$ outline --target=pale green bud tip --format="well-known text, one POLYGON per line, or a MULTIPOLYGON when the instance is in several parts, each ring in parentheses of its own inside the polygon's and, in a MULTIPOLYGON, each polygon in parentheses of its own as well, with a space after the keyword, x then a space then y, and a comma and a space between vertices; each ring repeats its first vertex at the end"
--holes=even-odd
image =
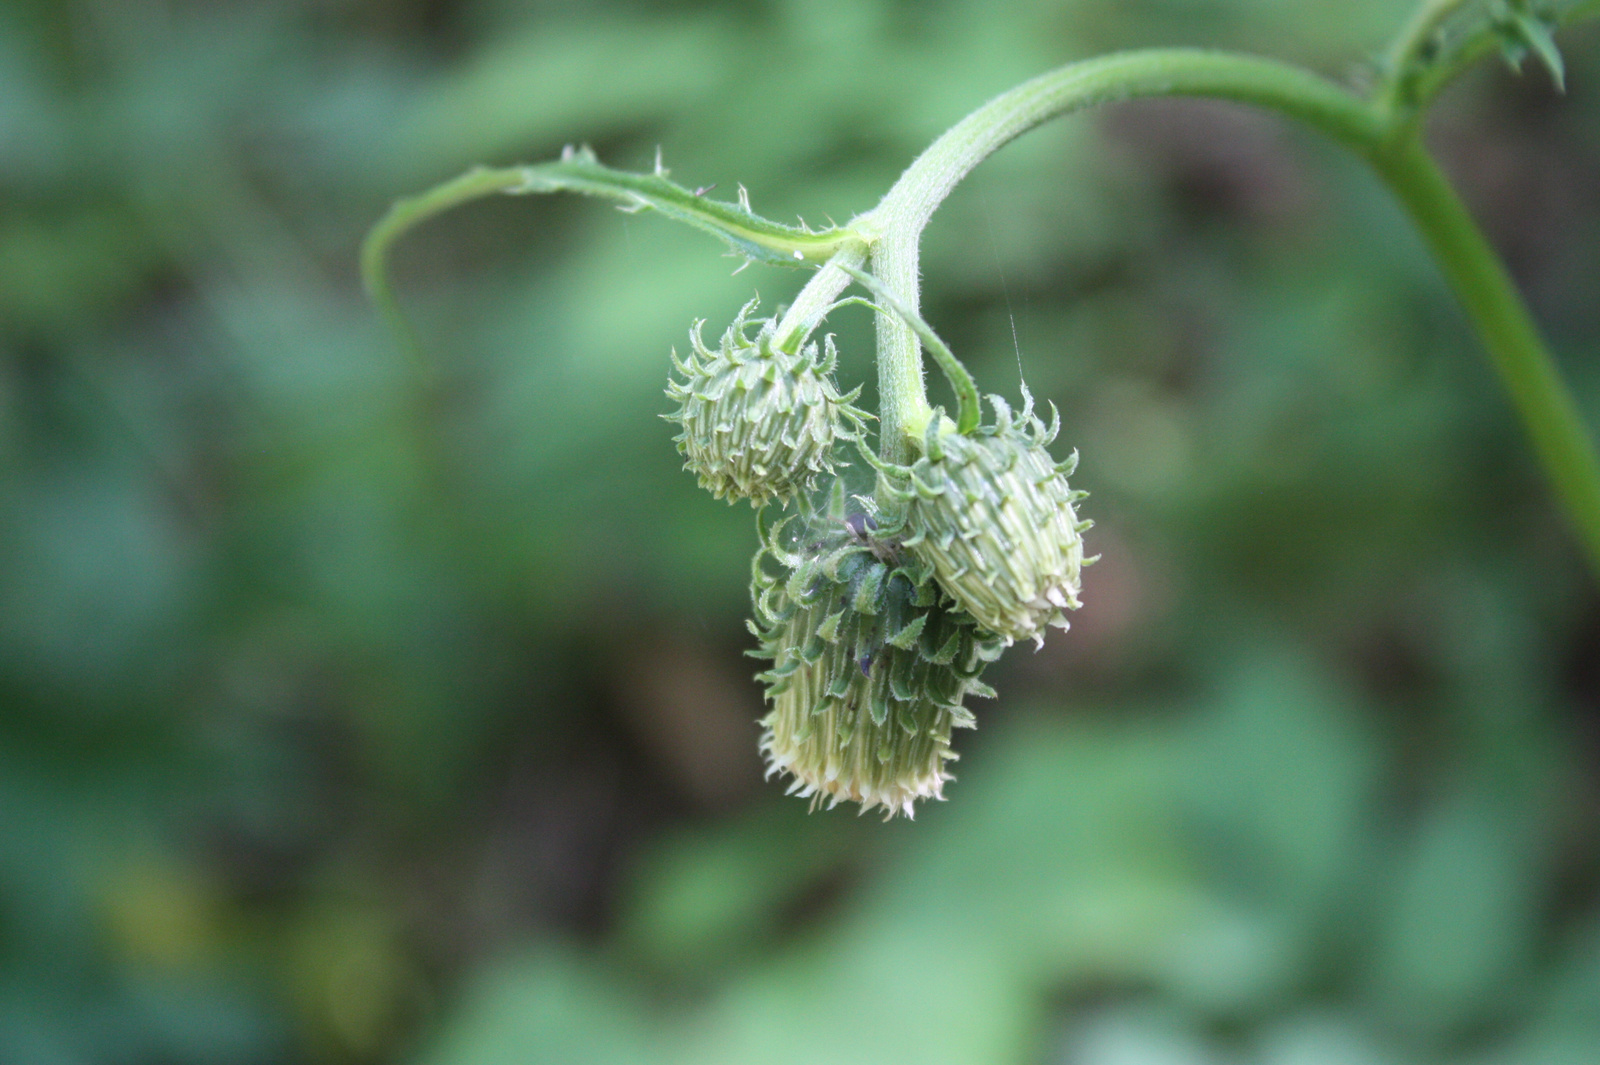
POLYGON ((963 610, 1009 643, 1025 638, 1041 643, 1046 627, 1068 628, 1067 611, 1078 609, 1084 553, 1082 534, 1092 523, 1079 520, 1074 506, 1085 494, 1072 491, 1067 481, 1077 456, 1058 464, 1046 449, 1059 427, 1059 418, 1047 429, 1033 413, 1030 396, 1019 420, 999 396, 990 396, 998 419, 969 436, 953 433, 936 418, 924 440, 924 455, 910 468, 906 504, 906 547, 932 569, 940 584, 963 610))
POLYGON ((833 530, 810 530, 803 550, 786 549, 775 533, 757 556, 752 592, 758 621, 751 626, 763 642, 759 656, 773 659, 773 667, 757 678, 767 683, 772 710, 764 717, 761 747, 772 772, 794 777, 789 791, 831 807, 844 800, 912 817, 916 799, 943 798, 953 729, 976 724, 962 702, 967 694, 993 695, 978 675, 1004 649, 999 639, 978 629, 968 617, 937 605, 938 591, 931 578, 904 565, 896 544, 873 538, 869 518, 860 512, 842 519, 832 518, 833 530), (766 572, 763 556, 775 558, 787 568, 779 577, 766 572))
POLYGON ((749 499, 754 507, 813 490, 820 475, 834 471, 834 451, 837 441, 858 439, 866 414, 851 405, 860 390, 841 396, 830 377, 837 357, 829 336, 820 359, 816 343, 805 344, 792 353, 773 346, 773 320, 748 321, 757 303, 753 300, 742 309, 714 351, 705 346, 698 321, 690 333, 692 350, 686 362, 673 361, 683 380, 670 380, 666 394, 679 403, 679 409, 666 417, 684 428, 675 441, 701 485, 718 498, 749 499), (750 325, 758 327, 754 339, 746 334, 750 325))

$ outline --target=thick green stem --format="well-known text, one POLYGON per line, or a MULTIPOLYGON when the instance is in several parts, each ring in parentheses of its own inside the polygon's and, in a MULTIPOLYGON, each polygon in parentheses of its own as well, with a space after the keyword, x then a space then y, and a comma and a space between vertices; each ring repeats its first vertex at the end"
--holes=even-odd
MULTIPOLYGON (((1600 576, 1600 462, 1576 407, 1506 270, 1419 141, 1417 113, 1448 80, 1495 43, 1495 29, 1471 23, 1468 0, 1427 0, 1389 51, 1387 79, 1370 103, 1315 74, 1272 60, 1200 50, 1149 50, 1104 56, 1055 70, 997 97, 952 128, 914 162, 876 208, 845 228, 819 233, 780 226, 752 215, 746 204, 720 204, 666 181, 665 171, 636 176, 603 168, 584 152, 544 166, 476 170, 418 197, 398 202, 370 234, 362 253, 363 274, 372 296, 414 355, 419 351, 393 299, 384 270, 387 247, 412 225, 458 204, 497 192, 575 191, 617 199, 630 208, 650 208, 716 234, 749 259, 822 265, 779 324, 779 344, 798 344, 833 304, 869 251, 880 297, 901 313, 877 315, 881 455, 888 461, 907 464, 932 413, 926 398, 917 330, 919 319, 918 251, 921 233, 937 207, 975 165, 1007 142, 1050 118, 1103 103, 1143 97, 1194 96, 1250 103, 1299 120, 1350 148, 1371 163, 1410 213, 1481 336, 1552 484, 1600 576), (1467 21, 1441 51, 1436 50, 1444 26, 1467 21)), ((1600 0, 1568 0, 1551 5, 1540 17, 1563 24, 1600 13, 1600 0)), ((947 349, 936 352, 969 411, 970 378, 947 349)))
MULTIPOLYGON (((1481 336, 1562 505, 1577 532, 1596 575, 1600 575, 1600 461, 1574 401, 1504 267, 1421 144, 1410 117, 1389 107, 1387 86, 1372 104, 1316 75, 1274 61, 1207 51, 1153 50, 1107 56, 1061 68, 1001 95, 957 124, 913 163, 876 209, 851 224, 872 241, 873 274, 914 316, 918 311, 918 248, 921 232, 937 206, 975 165, 1005 143, 1048 119, 1100 103, 1150 96, 1197 96, 1251 103, 1294 118, 1346 145, 1373 165, 1413 218, 1481 336)), ((907 463, 929 416, 917 336, 906 316, 880 315, 877 322, 882 456, 889 461, 907 463)), ((1425 7, 1394 54, 1409 57, 1461 5, 1440 0, 1425 7)), ((1600 0, 1584 0, 1567 11, 1573 17, 1600 9, 1600 0)))
MULTIPOLYGON (((915 458, 915 449, 933 412, 927 400, 918 337, 908 323, 897 315, 876 316, 876 355, 879 392, 879 440, 881 457, 890 463, 907 464, 915 458)), ((891 229, 872 246, 873 274, 909 308, 916 312, 919 302, 918 233, 891 229)))
MULTIPOLYGON (((980 399, 973 378, 945 343, 917 312, 902 302, 886 284, 874 276, 853 268, 844 268, 846 272, 884 302, 890 311, 911 328, 944 374, 957 398, 956 430, 964 434, 971 434, 977 427, 981 418, 980 399)), ((907 426, 907 432, 918 434, 915 427, 907 426)))
MULTIPOLYGON (((1119 53, 1077 63, 1046 74, 997 97, 953 127, 919 157, 873 211, 852 223, 852 228, 873 237, 872 272, 914 312, 919 308, 918 249, 921 232, 936 208, 973 167, 1004 144, 1048 119, 1103 103, 1140 97, 1200 96, 1259 104, 1300 119, 1362 152, 1381 140, 1378 122, 1359 97, 1316 75, 1275 61, 1202 50, 1176 49, 1119 53)), ((908 461, 929 415, 917 338, 911 327, 897 317, 880 315, 877 323, 881 429, 880 446, 885 460, 908 461)))
POLYGON ((1562 506, 1582 542, 1592 569, 1600 576, 1600 461, 1578 408, 1504 266, 1421 143, 1412 139, 1391 153, 1375 158, 1373 162, 1414 221, 1479 333, 1562 506))

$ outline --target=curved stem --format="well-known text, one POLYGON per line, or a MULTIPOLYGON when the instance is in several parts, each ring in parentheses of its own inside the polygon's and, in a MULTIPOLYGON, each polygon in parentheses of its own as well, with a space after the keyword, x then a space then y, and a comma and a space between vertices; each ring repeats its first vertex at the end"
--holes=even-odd
MULTIPOLYGON (((576 191, 620 200, 627 209, 650 208, 714 233, 748 259, 823 264, 780 322, 780 344, 798 343, 826 312, 870 250, 877 295, 897 313, 877 315, 881 455, 888 462, 908 464, 932 412, 926 398, 919 346, 918 249, 921 233, 935 209, 978 163, 1012 139, 1051 118, 1102 103, 1142 97, 1195 96, 1249 103, 1295 118, 1350 148, 1374 166, 1412 217, 1475 324, 1594 569, 1600 576, 1600 462, 1574 402, 1501 262, 1419 141, 1416 114, 1450 77, 1494 45, 1494 28, 1468 28, 1437 57, 1426 54, 1446 22, 1465 8, 1466 0, 1428 0, 1391 49, 1388 80, 1372 104, 1315 74, 1276 61, 1205 50, 1159 49, 1107 55, 1052 71, 997 97, 951 128, 911 165, 878 206, 846 227, 820 233, 778 225, 752 215, 746 203, 720 204, 666 181, 665 171, 637 176, 601 167, 587 151, 544 166, 476 170, 412 199, 399 201, 369 235, 362 252, 363 275, 370 293, 426 374, 426 365, 393 297, 385 271, 386 250, 405 230, 450 207, 496 192, 576 191)), ((964 422, 974 409, 960 383, 971 379, 942 344, 929 345, 957 389, 964 422)), ((1541 16, 1563 24, 1600 13, 1600 0, 1567 0, 1541 16)))
MULTIPOLYGON (((1600 575, 1600 461, 1576 406, 1504 266, 1421 144, 1414 124, 1379 101, 1371 104, 1319 76, 1270 60, 1199 50, 1151 50, 1106 56, 1061 68, 1007 92, 962 120, 917 159, 875 209, 851 225, 872 242, 872 269, 887 293, 912 313, 877 318, 881 455, 890 462, 908 463, 929 413, 916 331, 908 323, 918 311, 918 245, 921 231, 941 201, 982 159, 1017 136, 1052 117, 1107 102, 1150 96, 1198 96, 1256 104, 1302 121, 1366 158, 1411 215, 1478 331, 1596 575, 1600 575)), ((1424 9, 1415 37, 1422 40, 1459 6, 1451 0, 1440 0, 1424 9)), ((1600 9, 1600 0, 1579 0, 1564 14, 1574 17, 1600 9)))
MULTIPOLYGON (((1034 79, 995 98, 949 130, 916 160, 874 210, 852 223, 852 228, 876 239, 872 248, 873 273, 911 310, 918 310, 918 244, 922 230, 942 199, 984 158, 1013 139, 1050 118, 1109 102, 1140 97, 1199 96, 1258 104, 1297 118, 1365 154, 1382 142, 1384 129, 1361 99, 1324 78, 1280 62, 1207 50, 1157 49, 1113 54, 1073 64, 1034 79)), ((914 427, 926 421, 928 409, 916 336, 909 325, 890 316, 880 316, 877 328, 882 453, 887 460, 905 464, 915 446, 914 427)))
POLYGON ((738 204, 707 199, 703 190, 691 190, 672 183, 658 160, 654 173, 638 174, 602 166, 588 148, 568 148, 558 162, 501 168, 477 168, 416 196, 397 201, 369 233, 362 247, 361 264, 366 287, 401 343, 425 375, 432 372, 395 299, 387 275, 387 253, 395 241, 414 226, 456 206, 496 193, 517 194, 569 191, 611 200, 627 211, 651 210, 708 232, 724 241, 733 253, 746 259, 795 266, 826 263, 840 253, 856 254, 864 243, 863 235, 845 226, 818 231, 779 224, 755 215, 741 187, 738 204))
POLYGON ((434 371, 395 297, 387 270, 388 253, 395 241, 416 225, 461 204, 490 195, 512 191, 524 183, 522 168, 487 168, 479 167, 414 197, 397 200, 369 232, 362 244, 360 262, 364 286, 400 345, 412 361, 416 372, 425 380, 430 379, 434 371))
POLYGON ((1554 363, 1507 271, 1436 164, 1417 140, 1410 140, 1397 150, 1377 158, 1374 163, 1417 226, 1480 335, 1561 504, 1581 540, 1592 569, 1600 576, 1600 459, 1574 399, 1554 363))

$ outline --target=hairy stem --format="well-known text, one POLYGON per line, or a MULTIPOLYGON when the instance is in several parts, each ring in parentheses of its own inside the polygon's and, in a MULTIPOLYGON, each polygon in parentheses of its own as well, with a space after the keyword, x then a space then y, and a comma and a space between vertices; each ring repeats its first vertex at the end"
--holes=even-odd
POLYGON ((612 200, 628 211, 650 210, 700 229, 722 239, 734 254, 745 259, 794 266, 822 264, 844 251, 856 256, 864 238, 849 228, 836 227, 821 231, 786 226, 754 215, 741 188, 738 204, 708 199, 702 190, 691 190, 672 183, 659 161, 653 174, 640 174, 604 167, 588 149, 568 149, 559 162, 501 168, 477 168, 416 196, 398 200, 369 233, 362 247, 361 264, 366 287, 400 342, 424 375, 432 372, 393 295, 387 272, 388 252, 396 240, 418 224, 462 204, 497 193, 514 194, 572 192, 612 200))
POLYGON ((837 295, 850 283, 849 271, 858 268, 865 262, 868 247, 863 240, 842 247, 802 289, 777 325, 775 345, 783 350, 794 352, 832 308, 837 295))
MULTIPOLYGON (((979 394, 971 374, 954 355, 945 343, 917 312, 902 302, 883 281, 858 269, 846 268, 845 272, 883 301, 892 315, 896 316, 911 328, 945 376, 957 398, 956 429, 963 434, 971 434, 978 426, 981 415, 979 394)), ((926 425, 925 420, 922 427, 908 424, 905 431, 919 437, 926 425)))
MULTIPOLYGON (((912 460, 929 417, 919 342, 918 252, 921 233, 937 207, 978 163, 1009 141, 1051 118, 1099 104, 1142 97, 1189 96, 1247 102, 1301 121, 1366 158, 1408 211, 1475 325, 1597 575, 1600 571, 1600 463, 1576 405, 1504 267, 1419 141, 1420 110, 1464 67, 1496 45, 1498 31, 1491 17, 1472 23, 1467 0, 1426 0, 1388 51, 1385 76, 1371 103, 1317 75, 1277 61, 1205 50, 1155 49, 1109 55, 1063 67, 1001 94, 957 124, 914 161, 876 208, 844 227, 820 233, 778 225, 752 215, 746 202, 725 205, 670 183, 661 167, 649 176, 608 170, 583 151, 542 166, 475 170, 411 199, 399 201, 369 234, 361 255, 367 289, 425 374, 429 371, 392 295, 385 267, 389 246, 411 227, 453 206, 494 193, 573 191, 619 200, 626 209, 651 209, 714 233, 747 259, 821 266, 779 322, 779 345, 795 346, 817 325, 870 253, 874 280, 865 281, 895 313, 877 315, 881 457, 902 465, 912 460), (1455 34, 1441 46, 1447 23, 1455 34)), ((1600 0, 1554 0, 1539 12, 1546 22, 1564 24, 1600 14, 1600 0)), ((971 378, 947 348, 932 346, 958 393, 962 422, 972 419, 971 378)))

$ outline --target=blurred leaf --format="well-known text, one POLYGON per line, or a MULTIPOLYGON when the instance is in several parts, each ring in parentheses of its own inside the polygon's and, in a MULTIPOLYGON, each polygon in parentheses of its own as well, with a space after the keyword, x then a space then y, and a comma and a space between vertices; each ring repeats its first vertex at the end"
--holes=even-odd
POLYGON ((1367 861, 1368 834, 1375 814, 1375 787, 1381 765, 1371 732, 1337 684, 1313 671, 1303 659, 1264 640, 1230 676, 1212 711, 1197 721, 1184 781, 1188 809, 1212 856, 1212 871, 1246 903, 1284 908, 1294 916, 1320 912, 1351 886, 1349 877, 1367 861))
POLYGON ((619 920, 615 937, 622 948, 650 965, 697 974, 726 972, 770 945, 813 891, 827 888, 829 879, 844 875, 848 848, 856 832, 843 830, 836 820, 807 817, 799 804, 782 804, 715 832, 692 832, 660 840, 641 860, 629 886, 629 905, 619 920))
POLYGON ((1430 810, 1398 872, 1391 908, 1382 921, 1380 942, 1372 957, 1372 992, 1376 1006, 1389 1022, 1434 1038, 1445 1037, 1469 1023, 1481 1023, 1518 1007, 1520 995, 1507 991, 1522 986, 1522 973, 1531 956, 1539 908, 1536 836, 1507 809, 1490 803, 1484 795, 1469 792, 1448 797, 1430 810))
POLYGON ((463 69, 428 87, 411 117, 402 121, 392 150, 411 180, 569 140, 582 128, 581 140, 596 140, 618 125, 636 126, 662 114, 681 111, 712 89, 726 84, 727 60, 740 46, 709 18, 681 18, 655 23, 617 19, 600 24, 540 25, 486 45, 463 69))
POLYGON ((661 1059, 665 1047, 658 1034, 640 1022, 640 1002, 620 991, 608 974, 594 971, 571 950, 548 946, 530 956, 486 970, 468 990, 460 1009, 459 1020, 416 1059, 422 1065, 498 1065, 513 1062, 538 1062, 553 1065, 604 1065, 611 1062, 632 1064, 661 1059))
MULTIPOLYGON (((1352 81, 1412 0, 1019 0, 532 3, 279 2, 221 5, 25 0, 0 10, 0 1062, 78 1065, 421 1061, 854 1062, 1576 1063, 1594 1057, 1596 856, 1588 727, 1595 599, 1495 381, 1418 239, 1361 163, 1238 107, 1129 104, 1032 134, 984 165, 935 220, 924 248, 925 312, 990 390, 1014 393, 1016 375, 1059 404, 1106 551, 1073 631, 1007 657, 948 794, 909 825, 816 814, 767 790, 748 807, 703 807, 626 703, 646 643, 676 631, 720 674, 741 678, 752 515, 708 500, 681 470, 663 414, 668 351, 699 316, 718 330, 754 291, 775 312, 804 276, 759 266, 738 275, 705 236, 576 202, 481 204, 417 233, 402 278, 444 385, 424 398, 358 289, 355 243, 389 200, 472 163, 542 158, 587 140, 615 165, 647 169, 659 143, 685 185, 746 186, 764 214, 819 223, 870 207, 933 135, 1011 83, 1107 48, 1174 43, 1246 48, 1352 81)), ((1561 350, 1585 409, 1600 410, 1595 321, 1593 32, 1562 37, 1573 93, 1557 100, 1488 69, 1450 94, 1431 133, 1561 350)), ((846 386, 873 381, 870 313, 837 313, 846 386)), ((759 690, 735 679, 727 703, 752 764, 759 690)))

